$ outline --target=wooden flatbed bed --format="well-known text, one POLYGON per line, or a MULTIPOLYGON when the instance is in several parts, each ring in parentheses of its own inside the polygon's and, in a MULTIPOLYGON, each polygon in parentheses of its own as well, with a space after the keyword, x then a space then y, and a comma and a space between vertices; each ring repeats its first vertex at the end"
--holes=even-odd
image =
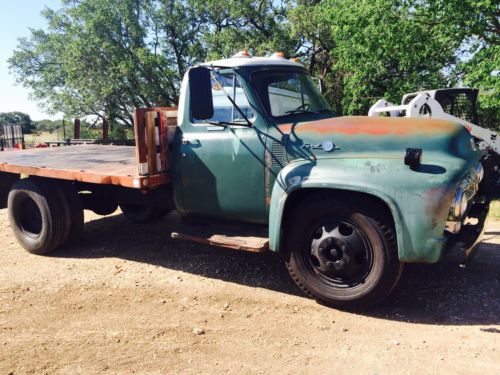
POLYGON ((169 134, 175 132, 177 121, 177 108, 163 107, 159 108, 139 108, 134 110, 134 127, 136 147, 128 146, 89 144, 0 152, 0 172, 27 175, 105 185, 112 185, 138 189, 145 189, 152 188, 169 183, 170 179, 168 164, 169 134))
POLYGON ((115 185, 138 189, 151 188, 170 182, 168 171, 144 176, 139 175, 135 147, 127 146, 99 145, 78 145, 70 146, 10 151, 0 152, 0 172, 14 173, 99 184, 115 185))

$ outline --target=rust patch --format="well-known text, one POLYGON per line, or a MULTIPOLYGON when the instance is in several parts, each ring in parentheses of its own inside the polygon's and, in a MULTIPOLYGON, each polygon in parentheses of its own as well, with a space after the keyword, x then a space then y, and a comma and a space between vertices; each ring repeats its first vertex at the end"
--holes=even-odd
MULTIPOLYGON (((449 121, 422 119, 398 118, 373 118, 361 116, 351 116, 326 119, 310 122, 297 124, 294 129, 295 133, 301 133, 312 132, 322 134, 329 134, 333 133, 349 135, 361 135, 378 136, 393 135, 402 137, 416 134, 427 135, 455 132, 459 127, 455 124, 449 121)), ((290 134, 293 124, 285 124, 278 127, 282 132, 290 134)))
POLYGON ((425 197, 426 205, 426 214, 430 216, 433 221, 433 228, 435 225, 434 221, 440 220, 447 217, 449 211, 451 206, 452 196, 452 189, 447 186, 444 187, 432 188, 426 191, 425 197))

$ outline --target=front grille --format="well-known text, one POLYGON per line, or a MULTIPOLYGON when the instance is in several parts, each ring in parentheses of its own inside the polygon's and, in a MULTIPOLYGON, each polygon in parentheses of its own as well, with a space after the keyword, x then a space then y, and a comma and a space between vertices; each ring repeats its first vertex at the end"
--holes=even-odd
POLYGON ((272 155, 272 166, 275 167, 280 167, 282 168, 288 164, 288 161, 286 155, 286 150, 284 144, 284 142, 274 141, 272 144, 271 157, 272 155))

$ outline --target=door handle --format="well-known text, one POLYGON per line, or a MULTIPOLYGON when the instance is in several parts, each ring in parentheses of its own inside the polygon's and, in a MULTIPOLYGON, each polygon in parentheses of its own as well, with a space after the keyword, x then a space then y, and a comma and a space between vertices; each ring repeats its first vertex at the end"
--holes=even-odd
POLYGON ((202 143, 197 139, 182 139, 182 144, 185 145, 199 145, 202 143))

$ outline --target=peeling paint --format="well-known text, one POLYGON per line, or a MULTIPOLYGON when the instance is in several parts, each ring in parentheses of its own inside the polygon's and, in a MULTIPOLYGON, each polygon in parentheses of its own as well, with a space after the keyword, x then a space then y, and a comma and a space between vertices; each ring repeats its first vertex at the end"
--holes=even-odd
POLYGON ((353 135, 385 136, 390 135, 401 137, 417 134, 423 135, 456 132, 460 129, 460 126, 448 121, 423 119, 405 118, 374 118, 359 116, 349 116, 326 119, 310 122, 300 123, 295 125, 287 124, 279 126, 280 131, 289 134, 292 132, 299 133, 313 132, 314 133, 334 135, 334 134, 353 135))

